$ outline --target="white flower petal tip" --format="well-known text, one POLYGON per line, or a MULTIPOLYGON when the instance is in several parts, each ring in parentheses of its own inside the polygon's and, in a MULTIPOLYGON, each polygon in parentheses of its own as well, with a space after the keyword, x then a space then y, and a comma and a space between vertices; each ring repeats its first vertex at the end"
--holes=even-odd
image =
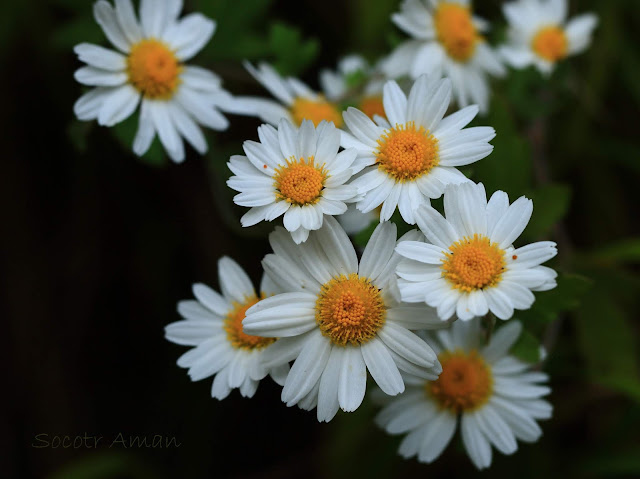
POLYGON ((429 463, 438 458, 450 442, 459 423, 464 446, 471 462, 479 469, 489 468, 492 461, 492 447, 504 454, 511 454, 517 450, 517 441, 536 442, 542 434, 537 421, 551 416, 551 405, 542 398, 550 389, 542 384, 548 380, 547 374, 531 371, 531 366, 507 354, 522 332, 519 322, 511 322, 499 328, 486 348, 481 348, 483 332, 480 319, 470 321, 453 323, 450 329, 439 331, 436 335, 426 334, 427 339, 438 349, 442 369, 436 380, 412 378, 403 396, 385 399, 385 406, 376 417, 375 423, 390 434, 404 434, 398 453, 405 458, 416 457, 419 462, 429 463))
MULTIPOLYGON (((273 348, 274 354, 286 347, 287 353, 278 353, 279 357, 294 362, 282 392, 282 399, 289 407, 296 404, 305 409, 317 408, 318 421, 330 421, 340 409, 346 412, 356 411, 365 396, 367 373, 387 394, 394 395, 404 392, 405 386, 401 371, 422 378, 436 378, 441 367, 430 345, 409 330, 429 328, 439 319, 427 305, 408 308, 397 300, 395 268, 399 258, 395 250, 398 243, 396 225, 386 222, 378 225, 365 248, 360 262, 349 238, 336 219, 327 216, 319 229, 310 232, 307 241, 299 245, 283 228, 278 228, 269 238, 275 254, 267 255, 263 263, 267 274, 286 292, 267 298, 248 310, 243 324, 247 333, 280 338, 273 348), (296 347, 288 347, 289 342, 295 342, 296 347)), ((418 239, 420 234, 415 232, 406 239, 418 239)), ((268 358, 265 364, 273 364, 268 358)))
POLYGON ((519 0, 503 4, 503 11, 508 23, 508 42, 500 48, 500 55, 512 68, 521 69, 533 65, 545 76, 550 74, 558 63, 568 57, 582 52, 587 49, 591 41, 591 35, 598 22, 598 17, 592 13, 583 14, 568 20, 566 16, 567 8, 566 0, 549 1, 537 0, 519 0))
POLYGON ((133 152, 140 157, 148 150, 156 134, 171 160, 177 163, 186 159, 183 138, 201 155, 208 150, 201 126, 219 130, 227 129, 228 122, 219 110, 228 109, 232 97, 222 88, 220 79, 208 70, 183 64, 209 41, 215 29, 215 23, 199 14, 193 14, 177 19, 183 2, 172 1, 158 6, 146 0, 141 1, 139 21, 129 0, 115 0, 115 9, 107 0, 99 0, 94 6, 94 16, 109 40, 120 52, 113 51, 96 45, 83 43, 75 46, 74 51, 85 65, 74 73, 77 82, 96 87, 81 97, 73 107, 77 118, 84 121, 96 119, 100 125, 111 127, 129 117, 141 104, 138 131, 134 139, 133 152))
MULTIPOLYGON (((183 319, 165 326, 165 338, 176 344, 193 347, 177 359, 178 367, 188 368, 188 375, 193 382, 214 376, 211 392, 212 397, 222 400, 228 396, 234 388, 244 397, 253 397, 258 387, 259 381, 269 374, 278 382, 284 383, 288 371, 287 360, 279 360, 278 354, 290 347, 288 343, 282 344, 274 338, 253 336, 244 332, 243 321, 247 309, 262 302, 261 296, 257 296, 252 284, 244 270, 230 258, 224 257, 219 260, 219 279, 222 295, 202 283, 193 284, 193 293, 196 300, 179 301, 177 310, 183 319), (271 365, 265 365, 264 359, 276 353, 276 360, 271 356, 271 365)), ((272 283, 263 281, 273 293, 280 293, 280 289, 272 283)))
POLYGON ((319 229, 328 217, 344 213, 347 209, 347 203, 353 202, 358 196, 357 187, 347 184, 353 174, 352 165, 356 158, 355 151, 346 150, 339 153, 340 133, 331 123, 323 122, 317 127, 306 119, 298 130, 287 119, 279 121, 278 129, 265 125, 259 129, 260 142, 246 141, 243 146, 246 156, 233 156, 227 164, 234 174, 227 182, 228 186, 240 193, 233 198, 236 204, 251 208, 241 219, 242 226, 251 226, 263 221, 271 221, 283 215, 283 225, 297 244, 305 242, 311 232, 319 229))
POLYGON ((455 314, 460 320, 467 321, 491 312, 501 319, 511 319, 515 309, 529 309, 536 300, 532 292, 554 288, 556 273, 552 269, 540 265, 557 255, 557 248, 554 242, 537 242, 515 249, 512 245, 524 230, 532 214, 533 206, 531 200, 521 197, 510 205, 506 194, 497 191, 488 202, 483 184, 467 183, 447 186, 444 196, 445 217, 430 206, 422 206, 415 213, 417 224, 430 243, 408 242, 398 247, 397 253, 405 259, 396 267, 399 277, 398 288, 404 301, 415 303, 423 302, 435 308, 439 317, 444 320, 455 314))

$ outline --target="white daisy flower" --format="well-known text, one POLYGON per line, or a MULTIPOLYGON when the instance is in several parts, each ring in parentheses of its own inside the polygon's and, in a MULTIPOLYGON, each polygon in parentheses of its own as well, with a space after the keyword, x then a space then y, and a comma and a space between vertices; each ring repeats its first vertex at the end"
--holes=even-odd
POLYGON ((471 460, 478 469, 489 468, 492 458, 492 446, 505 455, 517 451, 517 440, 530 443, 537 441, 543 432, 535 420, 551 418, 552 406, 541 398, 551 392, 548 386, 540 384, 549 381, 545 373, 532 371, 529 365, 507 354, 519 336, 522 328, 519 322, 513 321, 498 329, 486 346, 481 345, 480 319, 467 322, 456 321, 449 330, 442 330, 428 338, 437 351, 443 370, 437 381, 426 381, 415 378, 407 380, 407 392, 396 398, 392 398, 376 418, 376 423, 391 434, 407 434, 399 446, 399 454, 406 458, 416 456, 419 462, 431 463, 439 456, 452 439, 459 419, 462 441, 471 460))
POLYGON ((319 82, 324 94, 330 101, 337 102, 345 101, 354 102, 359 109, 372 118, 376 115, 384 116, 384 109, 382 101, 382 92, 384 84, 384 77, 378 67, 371 67, 365 59, 358 55, 349 55, 339 60, 337 72, 325 69, 320 72, 319 82))
POLYGON ((182 6, 182 0, 140 0, 139 23, 130 0, 115 0, 115 8, 105 0, 94 3, 94 17, 118 52, 88 43, 79 44, 74 49, 80 60, 88 64, 75 72, 75 79, 82 84, 96 87, 81 97, 74 105, 74 112, 80 120, 97 120, 100 125, 112 126, 128 118, 140 104, 140 119, 132 150, 138 155, 143 155, 149 148, 156 133, 171 159, 177 163, 185 159, 183 136, 201 155, 207 151, 207 142, 198 124, 217 130, 226 130, 229 121, 216 109, 230 105, 231 97, 221 86, 220 78, 208 70, 183 64, 204 47, 214 33, 216 23, 196 12, 181 19, 177 18, 182 6))
POLYGON ((492 127, 478 127, 463 129, 475 116, 479 109, 475 106, 469 106, 443 119, 449 104, 452 83, 447 79, 439 79, 422 75, 412 87, 408 99, 394 80, 384 85, 383 100, 388 123, 377 116, 377 124, 357 109, 351 107, 343 114, 345 122, 352 134, 342 132, 342 147, 357 149, 359 160, 370 166, 350 184, 357 186, 363 197, 357 204, 359 211, 368 212, 382 204, 380 221, 388 221, 397 206, 404 221, 415 225, 415 211, 421 204, 429 204, 429 199, 441 196, 446 185, 470 181, 454 167, 473 163, 489 155, 494 147, 488 143, 496 135, 492 127))
POLYGON ((500 48, 500 53, 508 64, 519 69, 534 65, 541 73, 550 74, 553 70, 556 63, 568 56, 580 53, 586 49, 591 41, 591 35, 598 22, 597 16, 590 13, 579 15, 567 22, 567 0, 520 0, 503 5, 503 12, 509 23, 508 38, 508 44, 500 48))
MULTIPOLYGON (((311 409, 317 404, 318 421, 330 421, 340 408, 349 412, 358 408, 365 394, 367 371, 386 394, 395 395, 405 390, 399 369, 426 379, 435 379, 441 369, 432 348, 408 329, 438 328, 443 326, 433 310, 399 303, 394 270, 399 258, 394 252, 396 241, 396 226, 391 223, 383 223, 376 228, 359 262, 354 248, 345 232, 333 218, 327 218, 322 228, 312 233, 306 243, 297 246, 283 229, 278 228, 269 238, 275 254, 266 255, 263 264, 266 272, 286 292, 266 299, 248 310, 243 325, 248 333, 281 338, 265 358, 265 365, 271 367, 295 360, 282 392, 282 400, 289 406, 299 403, 302 408, 311 409)), ((415 230, 405 235, 404 239, 416 239, 421 235, 415 230)))
POLYGON ((533 210, 533 202, 523 196, 510 205, 507 194, 502 191, 495 192, 487 203, 484 185, 471 183, 449 186, 444 195, 444 207, 446 218, 430 206, 422 206, 416 213, 417 224, 431 244, 412 241, 399 245, 396 252, 408 259, 399 264, 397 272, 400 277, 399 286, 403 300, 409 302, 424 302, 436 308, 441 319, 449 319, 454 313, 462 320, 485 315, 490 311, 502 320, 511 318, 515 309, 529 309, 535 300, 532 291, 543 291, 556 287, 556 271, 540 265, 557 255, 556 243, 548 241, 537 242, 515 249, 513 243, 527 226, 533 210))
POLYGON ((236 97, 234 101, 234 113, 258 117, 263 121, 275 126, 279 124, 281 119, 285 119, 299 127, 304 119, 311 120, 316 127, 323 121, 333 122, 336 127, 340 128, 342 124, 341 110, 338 105, 328 100, 322 95, 314 91, 298 79, 291 77, 282 78, 275 69, 266 63, 262 63, 256 68, 246 61, 245 66, 252 76, 274 96, 277 100, 254 97, 236 97))
POLYGON ((505 70, 498 57, 480 33, 488 30, 488 22, 472 15, 470 0, 403 0, 400 12, 392 15, 393 23, 413 38, 397 47, 381 67, 390 79, 408 75, 415 79, 426 73, 450 78, 453 85, 453 92, 457 103, 461 108, 471 103, 479 105, 481 113, 488 111, 489 91, 487 75, 502 76, 505 70))
POLYGON ((277 130, 268 124, 258 128, 260 142, 245 141, 243 147, 247 156, 234 155, 227 164, 234 174, 227 183, 230 188, 241 192, 233 198, 236 205, 252 207, 241 219, 242 225, 246 227, 254 225, 263 220, 270 221, 282 215, 285 228, 290 232, 296 243, 305 242, 310 232, 321 227, 325 216, 341 214, 347 210, 346 202, 357 200, 357 188, 345 184, 359 167, 355 150, 349 148, 339 153, 340 133, 331 123, 323 122, 316 128, 311 121, 305 120, 297 131, 288 120, 282 119, 277 130))
POLYGON ((277 343, 277 339, 254 336, 244 332, 242 325, 246 310, 255 304, 282 291, 264 274, 258 295, 255 291, 252 282, 242 268, 234 261, 226 256, 219 260, 218 269, 219 279, 222 295, 203 284, 193 284, 193 293, 197 300, 186 300, 178 303, 178 312, 185 319, 165 326, 165 338, 177 344, 195 347, 182 355, 177 362, 178 366, 188 369, 188 374, 193 382, 215 375, 211 392, 212 397, 222 400, 235 388, 239 388, 241 395, 245 397, 252 397, 256 391, 260 381, 268 374, 279 384, 283 385, 289 369, 287 364, 266 369, 262 364, 263 355, 277 343))

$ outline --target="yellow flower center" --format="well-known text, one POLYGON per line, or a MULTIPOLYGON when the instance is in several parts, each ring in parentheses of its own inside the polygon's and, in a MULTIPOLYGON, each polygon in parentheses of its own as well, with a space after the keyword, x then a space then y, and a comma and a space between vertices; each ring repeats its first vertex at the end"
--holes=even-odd
POLYGON ((301 206, 309 204, 314 204, 318 202, 321 196, 321 192, 328 175, 323 165, 316 166, 313 157, 296 159, 292 157, 290 160, 286 160, 286 165, 281 165, 276 169, 274 178, 276 191, 276 198, 292 204, 301 206))
POLYGON ((532 43, 532 48, 536 54, 547 61, 554 62, 566 57, 568 49, 568 41, 565 33, 561 28, 554 26, 547 26, 538 31, 533 38, 532 43))
POLYGON ((175 55, 168 46, 158 40, 152 39, 145 39, 134 45, 127 59, 127 71, 130 83, 147 98, 154 99, 168 99, 173 95, 180 81, 179 77, 182 67, 175 55))
POLYGON ((381 95, 373 95, 371 96, 367 96, 362 99, 359 105, 359 109, 368 116, 373 119, 374 115, 378 115, 384 118, 386 118, 382 97, 381 95))
POLYGON ((316 101, 305 98, 297 97, 291 107, 291 113, 295 122, 299 127, 304 119, 311 120, 317 128, 322 120, 333 122, 338 129, 343 125, 343 121, 341 113, 334 104, 322 99, 316 101))
POLYGON ((454 3, 441 3, 437 8, 434 14, 434 23, 438 40, 443 45, 449 56, 458 61, 465 62, 473 55, 477 41, 482 37, 478 35, 472 19, 470 8, 454 3))
POLYGON ((260 298, 254 296, 246 298, 246 301, 242 303, 233 302, 233 308, 227 314, 224 320, 224 330, 226 331, 228 340, 234 348, 241 349, 261 349, 275 342, 277 338, 268 338, 250 335, 244 333, 242 323, 248 309, 266 296, 263 293, 260 298))
POLYGON ((379 289, 372 284, 370 279, 352 273, 348 276, 341 275, 331 280, 323 285, 316 304, 316 321, 323 335, 329 338, 334 344, 342 346, 350 345, 360 345, 372 339, 385 322, 386 308, 379 289))
POLYGON ((378 167, 398 182, 414 180, 427 173, 438 164, 438 140, 423 127, 416 129, 414 122, 410 122, 405 125, 398 125, 387 131, 378 141, 378 148, 377 159, 378 167))
POLYGON ((491 243, 489 238, 476 234, 472 238, 466 237, 450 246, 447 256, 442 265, 443 277, 447 280, 457 289, 467 292, 494 286, 499 282, 505 269, 505 251, 499 248, 497 243, 491 243))
POLYGON ((493 382, 491 372, 488 366, 476 350, 469 353, 459 351, 451 352, 447 351, 440 354, 438 358, 443 368, 442 372, 436 381, 425 383, 426 394, 435 399, 441 408, 457 413, 474 410, 485 404, 491 395, 493 382))

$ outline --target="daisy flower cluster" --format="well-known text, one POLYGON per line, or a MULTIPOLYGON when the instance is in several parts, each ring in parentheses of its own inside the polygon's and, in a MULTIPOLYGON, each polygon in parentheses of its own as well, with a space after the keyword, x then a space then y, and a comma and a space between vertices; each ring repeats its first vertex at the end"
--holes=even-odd
POLYGON ((196 12, 180 18, 182 0, 140 0, 138 15, 131 0, 99 1, 94 4, 94 17, 116 50, 82 42, 74 51, 85 65, 74 73, 78 82, 91 87, 73 106, 77 117, 110 127, 139 111, 133 152, 143 156, 156 135, 171 159, 179 163, 187 157, 183 139, 202 155, 208 148, 201 126, 224 131, 230 122, 221 112, 260 118, 257 135, 241 144, 243 153, 229 157, 227 186, 236 192, 233 202, 246 210, 238 222, 244 227, 276 221, 268 239, 272 250, 262 261, 263 274, 258 290, 237 261, 223 256, 218 263, 218 290, 194 283, 192 300, 178 302, 180 320, 165 327, 167 340, 190 348, 177 361, 193 381, 212 378, 211 397, 224 400, 234 389, 251 398, 267 375, 282 387, 281 399, 286 405, 314 411, 319 421, 330 422, 340 410, 352 413, 363 403, 370 384, 383 408, 374 421, 390 434, 404 434, 398 453, 428 463, 440 456, 458 430, 471 462, 479 469, 491 466, 493 448, 506 455, 515 452, 519 442, 535 442, 542 434, 538 421, 550 418, 548 376, 510 352, 524 328, 514 315, 535 305, 536 293, 555 288, 557 272, 544 264, 558 253, 552 241, 519 242, 533 212, 533 201, 523 196, 512 201, 504 191, 488 192, 459 169, 483 160, 493 152, 494 127, 469 124, 489 107, 489 77, 506 77, 505 62, 516 69, 533 65, 548 76, 557 62, 586 48, 598 19, 590 13, 568 20, 566 0, 520 0, 503 5, 508 24, 508 43, 495 48, 488 43, 489 22, 475 15, 469 0, 402 0, 390 20, 410 38, 373 64, 356 54, 340 59, 336 71, 321 70, 318 91, 296 78, 284 76, 266 62, 244 63, 245 70, 274 97, 234 96, 223 88, 220 77, 205 68, 185 64, 212 39, 216 23, 196 12), (373 225, 361 249, 349 237, 373 225))

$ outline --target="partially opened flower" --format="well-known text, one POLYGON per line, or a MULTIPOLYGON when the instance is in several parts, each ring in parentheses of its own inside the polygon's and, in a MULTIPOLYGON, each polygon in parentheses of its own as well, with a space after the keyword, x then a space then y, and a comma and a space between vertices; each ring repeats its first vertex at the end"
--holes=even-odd
POLYGON ((383 64, 382 68, 389 78, 397 78, 401 76, 408 75, 415 79, 426 73, 439 77, 443 75, 451 79, 453 86, 453 93, 457 103, 461 107, 471 104, 478 104, 481 112, 487 112, 489 99, 488 75, 499 76, 504 75, 504 69, 497 56, 481 34, 488 29, 488 23, 472 14, 469 0, 402 0, 400 12, 392 15, 393 23, 413 38, 397 47, 383 64))
POLYGON ((515 309, 529 309, 535 300, 532 291, 542 291, 554 288, 557 274, 553 269, 540 265, 557 255, 556 243, 543 241, 516 248, 512 245, 527 226, 533 210, 533 201, 521 196, 511 206, 506 192, 496 191, 487 203, 484 185, 469 183, 449 186, 444 195, 445 218, 431 206, 423 206, 415 213, 418 225, 430 243, 408 241, 399 245, 396 251, 407 259, 398 265, 399 286, 404 302, 423 302, 437 308, 438 315, 444 320, 455 314, 462 320, 485 315, 490 311, 502 320, 511 318, 515 309))
POLYGON ((245 141, 243 147, 247 156, 232 156, 227 166, 236 174, 228 180, 229 187, 241 193, 233 197, 236 204, 252 208, 241 219, 243 227, 252 226, 263 220, 270 221, 282 215, 285 228, 290 232, 297 244, 306 240, 310 231, 321 227, 326 216, 342 214, 347 210, 346 202, 356 201, 357 188, 346 184, 358 167, 355 150, 345 150, 339 153, 340 133, 331 123, 323 122, 316 128, 311 121, 305 120, 298 130, 288 121, 282 119, 277 130, 269 125, 262 125, 258 130, 260 142, 245 141))
POLYGON ((243 397, 253 397, 260 382, 268 373, 279 385, 283 384, 290 368, 285 364, 270 368, 265 368, 262 363, 263 354, 278 343, 276 339, 255 336, 245 333, 242 324, 247 309, 263 300, 282 291, 264 274, 260 288, 260 293, 256 293, 249 277, 236 262, 226 256, 219 260, 218 269, 219 281, 222 295, 202 284, 193 284, 193 292, 197 300, 190 300, 178 302, 178 312, 185 319, 165 326, 165 335, 168 340, 177 344, 194 347, 178 358, 178 366, 188 368, 188 374, 193 382, 215 375, 211 392, 212 397, 222 400, 228 396, 232 389, 238 388, 243 397))
POLYGON ((276 100, 267 99, 258 97, 237 97, 234 102, 234 113, 258 117, 263 121, 275 126, 279 124, 281 119, 286 119, 295 125, 299 127, 304 119, 311 120, 316 127, 323 121, 332 122, 338 128, 342 126, 341 110, 338 105, 328 100, 322 95, 314 91, 298 79, 291 77, 284 78, 272 67, 266 63, 262 63, 256 68, 246 61, 245 66, 252 76, 274 96, 276 100))
POLYGON ((489 467, 492 460, 492 446, 504 454, 513 454, 517 449, 517 440, 534 443, 543 434, 536 420, 551 418, 552 406, 541 398, 551 391, 546 385, 541 385, 549 379, 545 373, 531 371, 531 366, 507 354, 521 333, 521 324, 515 320, 498 329, 486 346, 482 345, 479 319, 467 322, 456 321, 449 330, 442 330, 428 337, 430 344, 435 346, 443 371, 435 382, 416 379, 407 380, 407 392, 395 398, 391 398, 375 419, 377 424, 391 434, 406 434, 399 447, 399 454, 406 458, 416 456, 419 462, 431 463, 439 457, 451 440, 459 422, 462 441, 470 459, 479 470, 489 467))
POLYGON ((227 129, 228 121, 217 109, 229 107, 232 98, 221 86, 221 79, 210 71, 184 63, 202 49, 214 33, 215 22, 197 13, 178 19, 182 4, 182 0, 140 0, 140 23, 137 18, 130 0, 115 0, 115 8, 105 0, 100 0, 94 4, 94 16, 111 43, 117 48, 118 52, 95 45, 83 43, 73 48, 80 60, 88 64, 75 72, 77 82, 96 87, 75 102, 74 111, 79 120, 97 120, 100 125, 112 126, 131 116, 140 104, 140 114, 138 130, 132 148, 137 155, 143 155, 149 148, 156 133, 172 161, 179 162, 185 159, 183 137, 202 155, 207 149, 206 140, 198 124, 217 130, 227 129))
MULTIPOLYGON (((289 406, 300 403, 300 407, 311 409, 317 404, 317 416, 320 421, 330 421, 340 408, 349 412, 358 408, 364 398, 368 371, 385 394, 396 395, 405 389, 399 370, 427 379, 435 379, 440 371, 439 364, 430 346, 409 330, 439 327, 443 326, 431 308, 402 304, 398 299, 395 270, 399 257, 393 252, 396 245, 396 226, 390 223, 383 223, 376 228, 359 262, 350 240, 334 218, 327 218, 321 229, 311 233, 308 242, 297 246, 283 229, 279 228, 269 237, 274 253, 265 257, 263 265, 268 275, 286 292, 266 299, 248 310, 243 325, 247 333, 281 338, 265 358, 265 366, 272 367, 295 360, 282 392, 282 399, 289 406)), ((420 237, 416 230, 406 234, 406 239, 420 237)))
POLYGON ((580 53, 590 45, 592 33, 597 24, 597 16, 590 13, 579 15, 567 22, 567 0, 520 0, 503 5, 503 11, 509 23, 508 38, 508 43, 500 48, 500 52, 506 61, 515 68, 524 68, 530 65, 534 65, 543 73, 548 74, 554 69, 555 64, 568 56, 580 53))
POLYGON ((475 106, 469 106, 443 119, 448 107, 451 94, 451 82, 447 79, 439 79, 422 75, 412 87, 408 99, 395 81, 385 83, 383 95, 384 109, 388 122, 378 118, 377 124, 357 109, 351 107, 344 114, 345 122, 351 133, 342 132, 342 147, 357 149, 359 160, 369 166, 350 184, 357 186, 363 197, 357 204, 358 209, 366 213, 381 205, 380 221, 389 220, 397 206, 405 223, 415 224, 415 212, 420 205, 429 204, 430 198, 439 198, 448 184, 462 183, 469 180, 455 167, 473 163, 489 155, 494 147, 488 142, 496 135, 492 127, 476 127, 463 129, 475 116, 479 109, 475 106))

